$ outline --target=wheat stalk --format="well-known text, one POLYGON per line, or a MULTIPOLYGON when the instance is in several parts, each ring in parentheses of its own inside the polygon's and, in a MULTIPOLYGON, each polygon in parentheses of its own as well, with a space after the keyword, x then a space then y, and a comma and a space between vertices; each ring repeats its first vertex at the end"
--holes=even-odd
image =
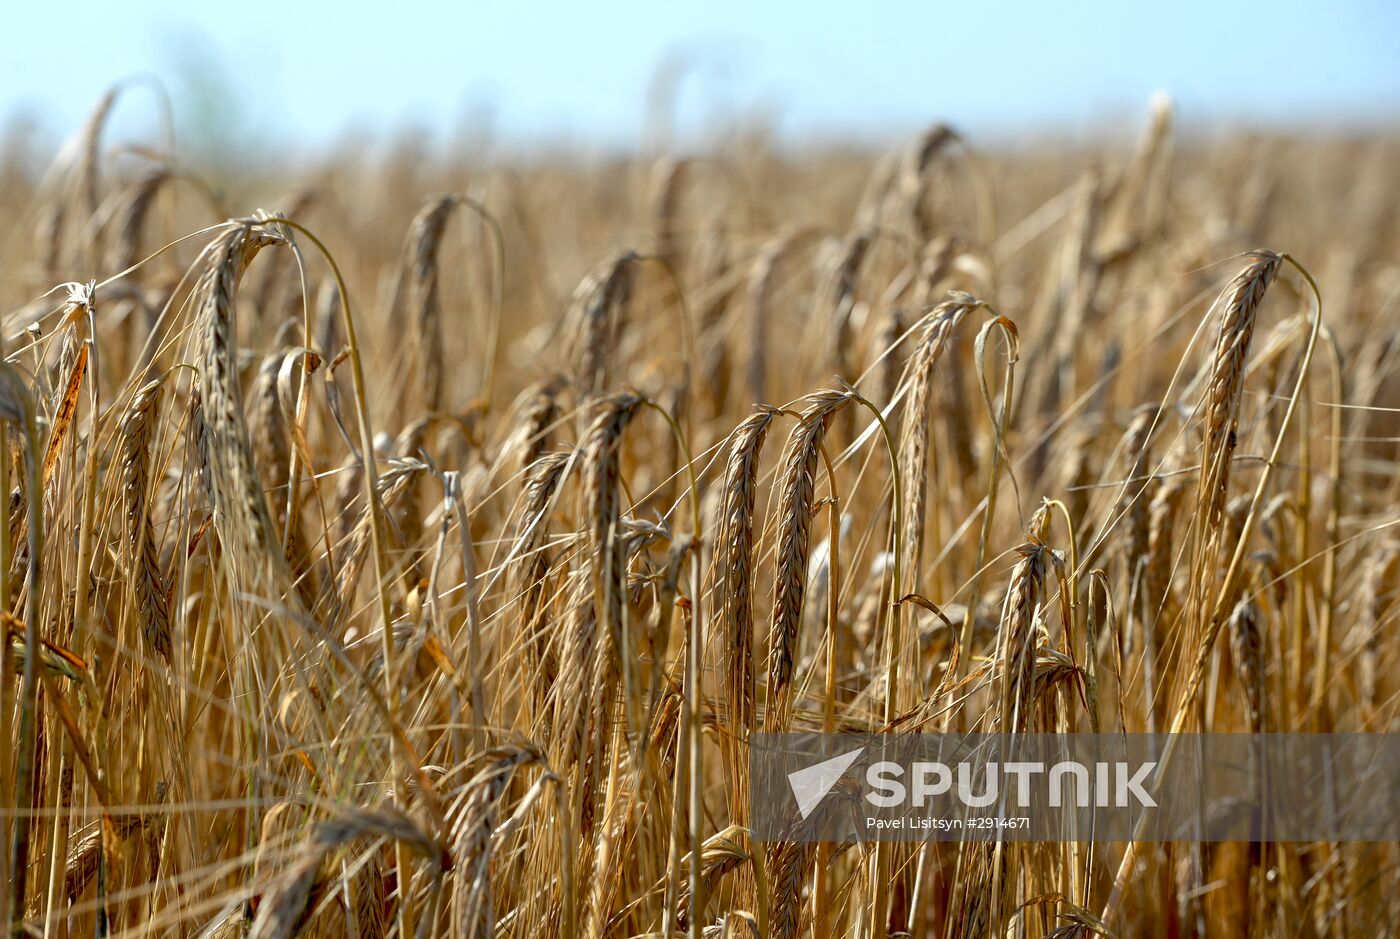
POLYGON ((142 386, 133 397, 122 419, 120 431, 120 455, 122 486, 127 524, 127 541, 139 616, 143 637, 150 648, 167 660, 171 658, 171 641, 168 590, 159 560, 160 552, 149 511, 151 445, 159 412, 162 382, 155 379, 142 386))
MULTIPOLYGON (((981 306, 981 302, 966 293, 952 294, 928 315, 921 336, 908 364, 909 398, 900 437, 899 463, 906 477, 902 489, 910 510, 904 514, 904 529, 900 534, 908 570, 917 573, 921 556, 926 512, 928 479, 930 471, 929 448, 929 427, 934 373, 951 337, 967 314, 981 306)), ((896 588, 903 594, 904 584, 896 588)))

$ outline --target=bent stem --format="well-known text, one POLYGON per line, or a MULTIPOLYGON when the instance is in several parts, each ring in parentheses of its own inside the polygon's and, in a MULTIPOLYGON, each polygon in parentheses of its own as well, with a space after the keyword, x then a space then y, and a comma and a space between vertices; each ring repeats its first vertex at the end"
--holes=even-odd
POLYGON ((1011 420, 1015 385, 1015 368, 1019 355, 1019 334, 1013 322, 1000 314, 982 326, 975 343, 976 369, 980 388, 990 416, 995 444, 979 540, 971 590, 958 643, 959 673, 954 677, 961 678, 971 664, 971 647, 976 611, 980 601, 981 588, 1002 470, 1004 465, 1009 462, 1004 437, 1011 420), (993 328, 1000 328, 1006 338, 1008 352, 1003 384, 1001 413, 999 418, 985 375, 985 345, 987 336, 993 328))

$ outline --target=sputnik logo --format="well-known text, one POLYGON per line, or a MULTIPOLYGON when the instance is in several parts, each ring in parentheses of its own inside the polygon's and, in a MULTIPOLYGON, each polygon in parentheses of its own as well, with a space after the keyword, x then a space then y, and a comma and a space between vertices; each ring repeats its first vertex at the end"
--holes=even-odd
POLYGON ((786 775, 796 800, 800 815, 804 821, 847 771, 864 752, 864 746, 786 775))

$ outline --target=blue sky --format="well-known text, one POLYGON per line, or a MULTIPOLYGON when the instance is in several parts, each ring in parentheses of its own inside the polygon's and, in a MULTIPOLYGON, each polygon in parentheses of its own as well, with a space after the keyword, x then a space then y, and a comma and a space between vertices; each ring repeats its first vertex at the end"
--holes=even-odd
MULTIPOLYGON (((1075 130, 1139 117, 1155 89, 1172 93, 1184 119, 1215 126, 1246 114, 1273 123, 1394 120, 1400 113, 1400 1, 1342 0, 1330 3, 1088 2, 1079 3, 915 2, 622 2, 608 3, 442 2, 332 3, 325 0, 246 0, 198 4, 149 0, 81 4, 16 0, 6 10, 7 47, 0 57, 0 116, 27 110, 57 132, 73 130, 108 82, 131 73, 155 73, 169 83, 189 134, 195 78, 207 66, 236 85, 237 105, 204 115, 204 123, 313 144, 331 142, 346 126, 383 130, 404 124, 450 131, 469 113, 488 114, 499 137, 528 141, 542 136, 623 145, 641 140, 649 88, 663 62, 687 62, 675 109, 683 132, 724 113, 769 114, 784 134, 894 136, 942 118, 976 136, 1053 125, 1075 130)), ((126 122, 153 110, 144 103, 122 105, 126 122)))

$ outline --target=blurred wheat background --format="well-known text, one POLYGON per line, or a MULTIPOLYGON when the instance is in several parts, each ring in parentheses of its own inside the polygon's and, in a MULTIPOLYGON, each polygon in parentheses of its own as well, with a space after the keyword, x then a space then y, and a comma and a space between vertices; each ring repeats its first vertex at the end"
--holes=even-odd
POLYGON ((0 620, 4 917, 16 934, 59 936, 1383 936, 1400 930, 1400 855, 1393 844, 815 844, 750 840, 746 738, 756 730, 1391 732, 1397 724, 1400 431, 1400 136, 1384 127, 1193 132, 1164 95, 1096 135, 978 136, 938 122, 889 146, 853 139, 795 145, 761 122, 741 122, 686 146, 662 133, 645 146, 584 152, 436 146, 409 132, 312 154, 183 138, 167 116, 133 134, 112 129, 113 114, 158 86, 144 80, 113 86, 59 148, 21 121, 0 140, 0 421, 0 620))

